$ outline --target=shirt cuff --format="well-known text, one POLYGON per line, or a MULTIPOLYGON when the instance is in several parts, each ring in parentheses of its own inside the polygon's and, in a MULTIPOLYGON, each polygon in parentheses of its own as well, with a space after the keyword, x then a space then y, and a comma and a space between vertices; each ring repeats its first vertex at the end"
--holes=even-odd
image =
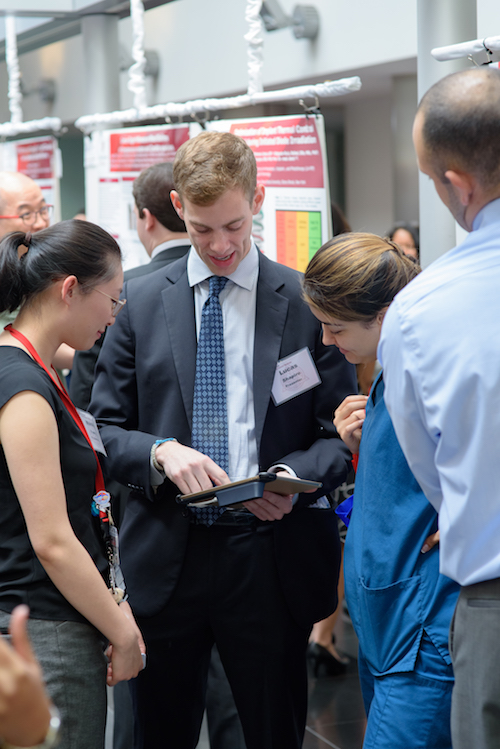
POLYGON ((164 482, 165 478, 165 473, 157 470, 154 466, 150 458, 150 483, 152 487, 158 487, 164 482))
MULTIPOLYGON (((270 467, 268 470, 269 473, 277 473, 281 470, 285 470, 291 475, 296 478, 298 478, 296 472, 287 465, 281 463, 270 467)), ((295 493, 292 498, 292 504, 295 505, 298 499, 299 494, 295 493)))
POLYGON ((298 478, 296 472, 287 465, 283 464, 279 463, 281 464, 276 464, 270 467, 268 470, 269 473, 277 473, 281 470, 285 470, 286 471, 292 476, 296 478, 298 478))
MULTIPOLYGON (((319 509, 331 509, 331 504, 327 497, 324 495, 317 499, 314 503, 307 506, 308 508, 319 509)), ((290 467, 285 464, 277 464, 267 469, 271 473, 276 473, 280 470, 285 470, 293 476, 297 478, 297 474, 290 467)), ((298 494, 295 494, 292 499, 294 506, 298 498, 298 494)))

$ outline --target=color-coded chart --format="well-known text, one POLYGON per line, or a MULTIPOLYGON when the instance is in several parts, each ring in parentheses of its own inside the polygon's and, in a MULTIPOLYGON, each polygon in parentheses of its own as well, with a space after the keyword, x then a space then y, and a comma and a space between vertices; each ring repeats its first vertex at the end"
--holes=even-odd
POLYGON ((322 244, 321 223, 321 211, 306 211, 276 210, 276 235, 277 257, 278 262, 303 272, 306 268, 309 261, 322 244))

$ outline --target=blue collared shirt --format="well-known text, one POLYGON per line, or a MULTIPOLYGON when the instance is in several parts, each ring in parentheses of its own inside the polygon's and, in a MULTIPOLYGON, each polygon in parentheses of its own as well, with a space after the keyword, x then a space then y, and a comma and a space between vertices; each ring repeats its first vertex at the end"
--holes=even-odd
POLYGON ((472 231, 462 243, 437 260, 396 296, 385 317, 378 352, 386 381, 385 399, 400 443, 411 469, 429 500, 439 513, 441 571, 464 586, 500 576, 500 198, 486 205, 475 218, 472 231))

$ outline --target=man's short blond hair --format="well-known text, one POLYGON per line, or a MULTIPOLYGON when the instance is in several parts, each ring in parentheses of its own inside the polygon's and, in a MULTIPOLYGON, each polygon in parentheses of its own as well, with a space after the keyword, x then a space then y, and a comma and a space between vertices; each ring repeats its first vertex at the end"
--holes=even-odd
POLYGON ((228 132, 205 132, 182 144, 175 157, 173 172, 174 184, 182 203, 185 198, 196 205, 211 205, 227 191, 240 187, 251 204, 255 193, 257 178, 257 168, 254 154, 243 139, 228 132))

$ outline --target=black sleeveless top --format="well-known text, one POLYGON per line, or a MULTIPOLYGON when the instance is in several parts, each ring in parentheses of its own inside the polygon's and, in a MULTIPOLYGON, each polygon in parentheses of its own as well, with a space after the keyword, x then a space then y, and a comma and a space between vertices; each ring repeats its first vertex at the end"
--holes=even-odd
MULTIPOLYGON (((23 391, 32 391, 38 393, 48 402, 54 413, 57 422, 59 434, 61 470, 66 493, 67 509, 70 522, 76 536, 89 553, 107 584, 107 564, 105 548, 98 521, 91 513, 91 504, 95 489, 96 460, 93 453, 77 425, 66 409, 51 378, 24 350, 14 347, 0 346, 0 409, 14 396, 23 391)), ((31 546, 24 518, 11 481, 3 450, 0 445, 0 610, 10 613, 17 604, 24 603, 30 607, 30 617, 38 619, 85 622, 85 618, 69 603, 50 580, 31 546)), ((31 477, 34 492, 36 487, 37 478, 34 472, 31 477)), ((30 467, 28 463, 25 470, 30 473, 30 467)))

